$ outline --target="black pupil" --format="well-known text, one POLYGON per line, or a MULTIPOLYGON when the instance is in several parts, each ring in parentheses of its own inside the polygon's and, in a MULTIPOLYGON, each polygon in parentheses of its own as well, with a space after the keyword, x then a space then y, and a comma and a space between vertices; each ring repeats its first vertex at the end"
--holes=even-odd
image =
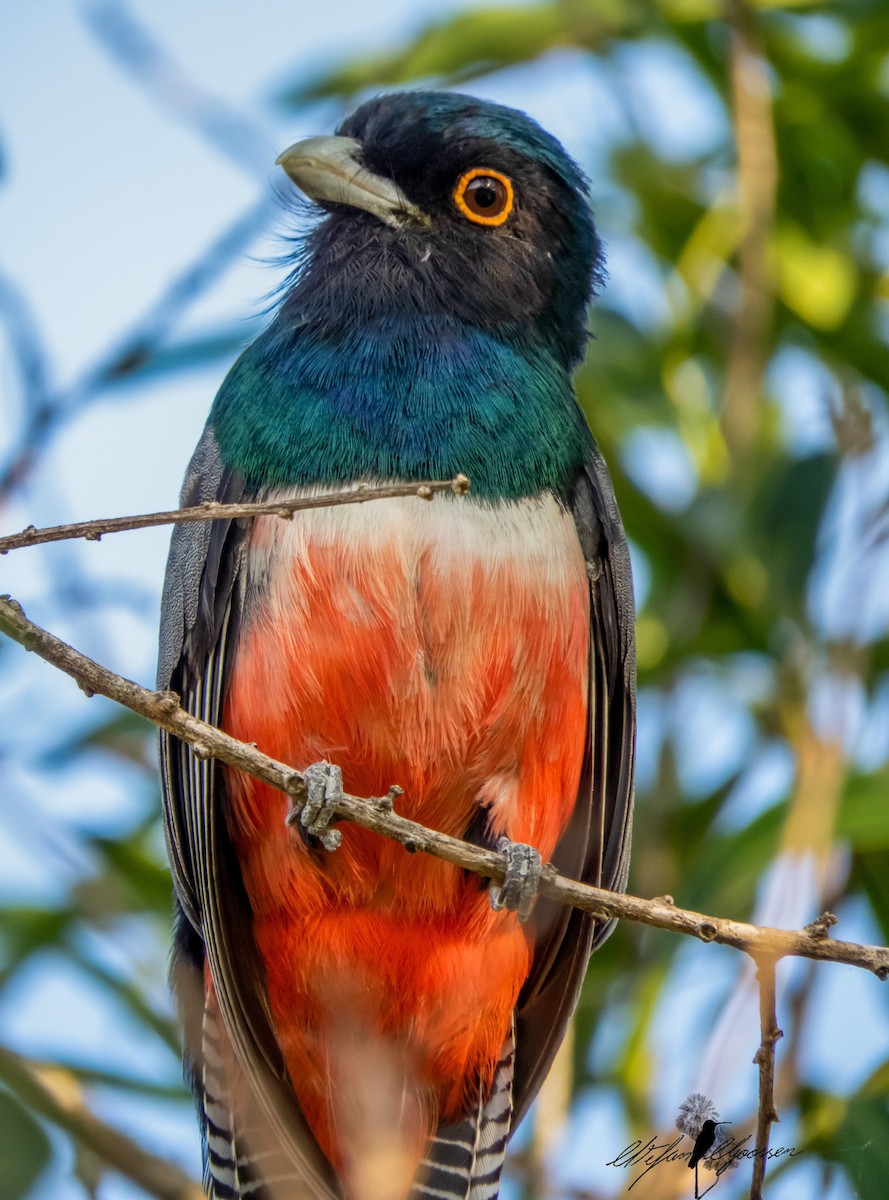
POLYGON ((497 190, 495 186, 486 182, 481 184, 473 190, 473 200, 480 208, 488 208, 492 206, 497 202, 498 196, 497 190))

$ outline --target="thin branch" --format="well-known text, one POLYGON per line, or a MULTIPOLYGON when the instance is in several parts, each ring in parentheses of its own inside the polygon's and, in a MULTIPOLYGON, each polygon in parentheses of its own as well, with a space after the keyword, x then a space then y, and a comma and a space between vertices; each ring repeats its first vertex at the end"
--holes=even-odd
MULTIPOLYGON (((174 693, 149 690, 108 670, 29 620, 15 600, 0 596, 0 631, 73 678, 87 695, 100 694, 114 700, 191 745, 198 758, 215 758, 263 781, 293 798, 298 805, 306 799, 303 773, 266 755, 254 746, 242 743, 185 711, 174 693)), ((677 908, 669 896, 649 900, 612 892, 566 879, 548 865, 544 866, 538 893, 559 903, 571 905, 602 919, 625 919, 742 950, 755 958, 795 956, 843 963, 869 970, 885 981, 889 976, 889 948, 834 941, 827 936, 821 922, 804 931, 775 930, 677 908)), ((504 876, 504 856, 448 836, 394 814, 390 797, 368 799, 345 795, 333 805, 338 816, 403 844, 409 853, 422 851, 502 884, 504 876)))
MULTIPOLYGON (((23 394, 24 424, 38 435, 49 418, 53 407, 52 391, 49 380, 49 356, 39 331, 38 324, 25 295, 9 276, 0 270, 0 320, 5 326, 11 350, 17 366, 23 394)), ((29 469, 31 463, 30 440, 24 444, 16 464, 14 482, 29 469)))
POLYGON ((72 1074, 61 1069, 41 1069, 5 1047, 0 1046, 0 1080, 31 1108, 65 1131, 116 1171, 130 1179, 158 1200, 203 1200, 203 1189, 179 1168, 149 1153, 130 1138, 100 1121, 83 1103, 80 1085, 72 1074))
MULTIPOLYGON (((30 1065, 40 1076, 49 1077, 65 1074, 70 1076, 83 1086, 93 1086, 116 1090, 170 1102, 191 1102, 194 1098, 184 1082, 164 1084, 142 1077, 134 1077, 112 1070, 104 1070, 69 1060, 40 1060, 30 1059, 30 1065)), ((178 1054, 181 1050, 181 1044, 177 1043, 176 1050, 178 1054)))
POLYGON ((29 405, 36 407, 49 393, 48 370, 48 354, 40 334, 37 320, 24 294, 11 277, 0 270, 0 319, 5 327, 29 405))
MULTIPOLYGON (((779 1121, 774 1100, 775 1058, 775 1044, 783 1035, 783 1031, 777 1027, 776 1003, 775 959, 769 956, 758 959, 757 977, 759 986, 759 1002, 761 1042, 753 1061, 759 1068, 759 1097, 756 1144, 750 1200, 761 1200, 772 1123, 779 1121)), ((826 929, 820 936, 826 936, 826 929)))
POLYGON ((18 548, 83 537, 86 541, 99 541, 104 534, 172 524, 273 515, 286 519, 292 518, 295 512, 312 509, 362 503, 372 500, 410 497, 431 500, 436 493, 451 492, 461 496, 470 490, 470 481, 465 475, 459 474, 450 480, 376 486, 361 484, 351 490, 283 501, 225 504, 210 502, 188 508, 117 518, 98 519, 38 529, 31 525, 20 533, 0 537, 0 556, 18 548))

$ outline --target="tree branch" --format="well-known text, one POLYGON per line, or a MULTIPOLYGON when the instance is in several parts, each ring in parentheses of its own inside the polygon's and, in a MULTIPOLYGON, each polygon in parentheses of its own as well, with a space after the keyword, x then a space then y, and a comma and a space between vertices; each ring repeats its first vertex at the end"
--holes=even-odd
MULTIPOLYGON (((53 407, 52 389, 49 380, 49 357, 38 327, 37 321, 23 292, 6 273, 0 270, 0 319, 5 327, 13 357, 17 366, 22 390, 23 423, 32 433, 32 437, 25 440, 19 453, 4 474, 9 477, 10 486, 14 486, 30 467, 32 442, 39 437, 45 423, 50 420, 53 407)), ((0 483, 0 494, 4 487, 0 483)))
MULTIPOLYGON (((771 1125, 779 1120, 774 1101, 775 1051, 776 1042, 783 1036, 783 1031, 777 1027, 776 1003, 775 959, 771 956, 758 959, 757 977, 759 986, 759 1000, 761 1043, 753 1060, 759 1069, 759 1097, 756 1144, 750 1200, 761 1200, 770 1135, 771 1125)), ((827 936, 825 931, 819 936, 827 936)))
POLYGON ((179 1168, 146 1151, 130 1138, 99 1120, 83 1105, 80 1086, 74 1075, 61 1069, 40 1069, 6 1047, 0 1046, 0 1080, 32 1109, 65 1131, 116 1171, 130 1179, 158 1200, 203 1200, 203 1189, 179 1168))
MULTIPOLYGON (((104 668, 29 620, 15 600, 0 596, 0 631, 72 677, 87 695, 100 694, 114 700, 191 745, 198 758, 216 758, 267 783, 301 803, 305 797, 304 774, 261 753, 255 746, 240 742, 182 709, 176 694, 149 690, 104 668)), ((624 919, 740 949, 755 958, 797 956, 818 960, 839 962, 869 970, 883 980, 889 978, 889 948, 834 941, 827 936, 823 920, 801 931, 778 930, 710 916, 676 907, 670 896, 650 900, 611 892, 563 878, 548 864, 542 870, 539 893, 555 901, 576 907, 602 919, 624 919)), ((390 797, 368 799, 346 795, 334 805, 338 816, 403 844, 408 852, 424 852, 502 884, 505 862, 501 855, 448 836, 394 814, 390 797)))
POLYGON ((429 501, 436 493, 451 492, 461 496, 470 490, 470 481, 465 475, 459 474, 450 480, 387 485, 359 485, 351 490, 283 501, 225 504, 209 502, 193 507, 133 516, 92 520, 38 529, 31 525, 19 533, 0 537, 0 556, 18 548, 70 539, 100 540, 104 534, 164 525, 212 520, 247 518, 270 514, 289 520, 296 511, 362 503, 372 500, 414 496, 429 501))

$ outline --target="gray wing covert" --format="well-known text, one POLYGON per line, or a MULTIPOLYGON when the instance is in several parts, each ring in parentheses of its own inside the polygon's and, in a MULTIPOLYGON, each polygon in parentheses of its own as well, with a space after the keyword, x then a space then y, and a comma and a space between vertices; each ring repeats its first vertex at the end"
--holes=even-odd
MULTIPOLYGON (((174 526, 162 598, 157 686, 178 693, 186 710, 215 725, 219 724, 225 678, 226 650, 237 609, 236 594, 245 547, 245 529, 230 521, 201 521, 174 526)), ((169 854, 177 896, 194 929, 202 934, 203 914, 199 882, 205 859, 205 816, 216 811, 214 796, 218 771, 212 760, 199 760, 187 745, 162 732, 160 738, 165 826, 169 854)), ((241 478, 223 468, 212 427, 207 428, 189 464, 179 503, 184 507, 211 501, 234 502, 244 498, 241 478)))
MULTIPOLYGON (((554 853, 552 863, 563 875, 608 889, 623 890, 627 880, 632 822, 636 724, 634 606, 629 553, 608 470, 597 449, 576 480, 568 500, 587 565, 590 593, 590 653, 587 739, 578 797, 573 816, 554 853)), ((514 1084, 516 1123, 532 1100, 552 1062, 577 1001, 591 952, 608 936, 614 922, 598 922, 580 911, 539 899, 535 911, 537 935, 531 972, 519 998, 517 1014, 516 1059, 514 1084)))
MULTIPOLYGON (((186 1058, 202 1105, 209 1171, 213 1165, 214 1129, 208 1127, 208 1113, 230 1108, 225 1138, 232 1146, 246 1146, 254 1175, 258 1160, 289 1164, 287 1173, 275 1166, 276 1186, 263 1174, 263 1191, 250 1194, 267 1200, 286 1194, 330 1200, 337 1195, 330 1170, 303 1120, 288 1080, 268 1003, 264 969, 253 939, 251 909, 227 826, 226 771, 214 760, 197 757, 188 745, 162 731, 160 741, 165 830, 177 901, 185 917, 178 927, 172 972, 186 1029, 186 1058), (213 1074, 204 1008, 203 960, 209 964, 222 1026, 214 1035, 230 1041, 237 1061, 240 1097, 207 1096, 207 1080, 213 1074), (262 1113, 262 1146, 238 1126, 238 1113, 262 1113)), ((163 593, 157 685, 179 694, 184 709, 217 727, 220 723, 242 607, 249 521, 213 520, 175 526, 163 593)), ((214 501, 231 503, 251 499, 240 476, 223 466, 212 427, 208 426, 189 465, 181 499, 182 506, 214 501)), ((228 1195, 223 1173, 214 1180, 219 1196, 228 1195)))

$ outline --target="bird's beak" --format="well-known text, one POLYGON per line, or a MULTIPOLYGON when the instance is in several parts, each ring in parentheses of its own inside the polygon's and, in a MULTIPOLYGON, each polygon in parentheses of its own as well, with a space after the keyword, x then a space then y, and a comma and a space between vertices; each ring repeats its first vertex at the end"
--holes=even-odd
POLYGON ((356 139, 334 136, 319 136, 295 143, 282 153, 276 161, 294 182, 310 199, 348 205, 370 212, 388 224, 398 227, 406 217, 429 224, 426 215, 408 200, 393 182, 366 169, 357 158, 362 145, 356 139))

